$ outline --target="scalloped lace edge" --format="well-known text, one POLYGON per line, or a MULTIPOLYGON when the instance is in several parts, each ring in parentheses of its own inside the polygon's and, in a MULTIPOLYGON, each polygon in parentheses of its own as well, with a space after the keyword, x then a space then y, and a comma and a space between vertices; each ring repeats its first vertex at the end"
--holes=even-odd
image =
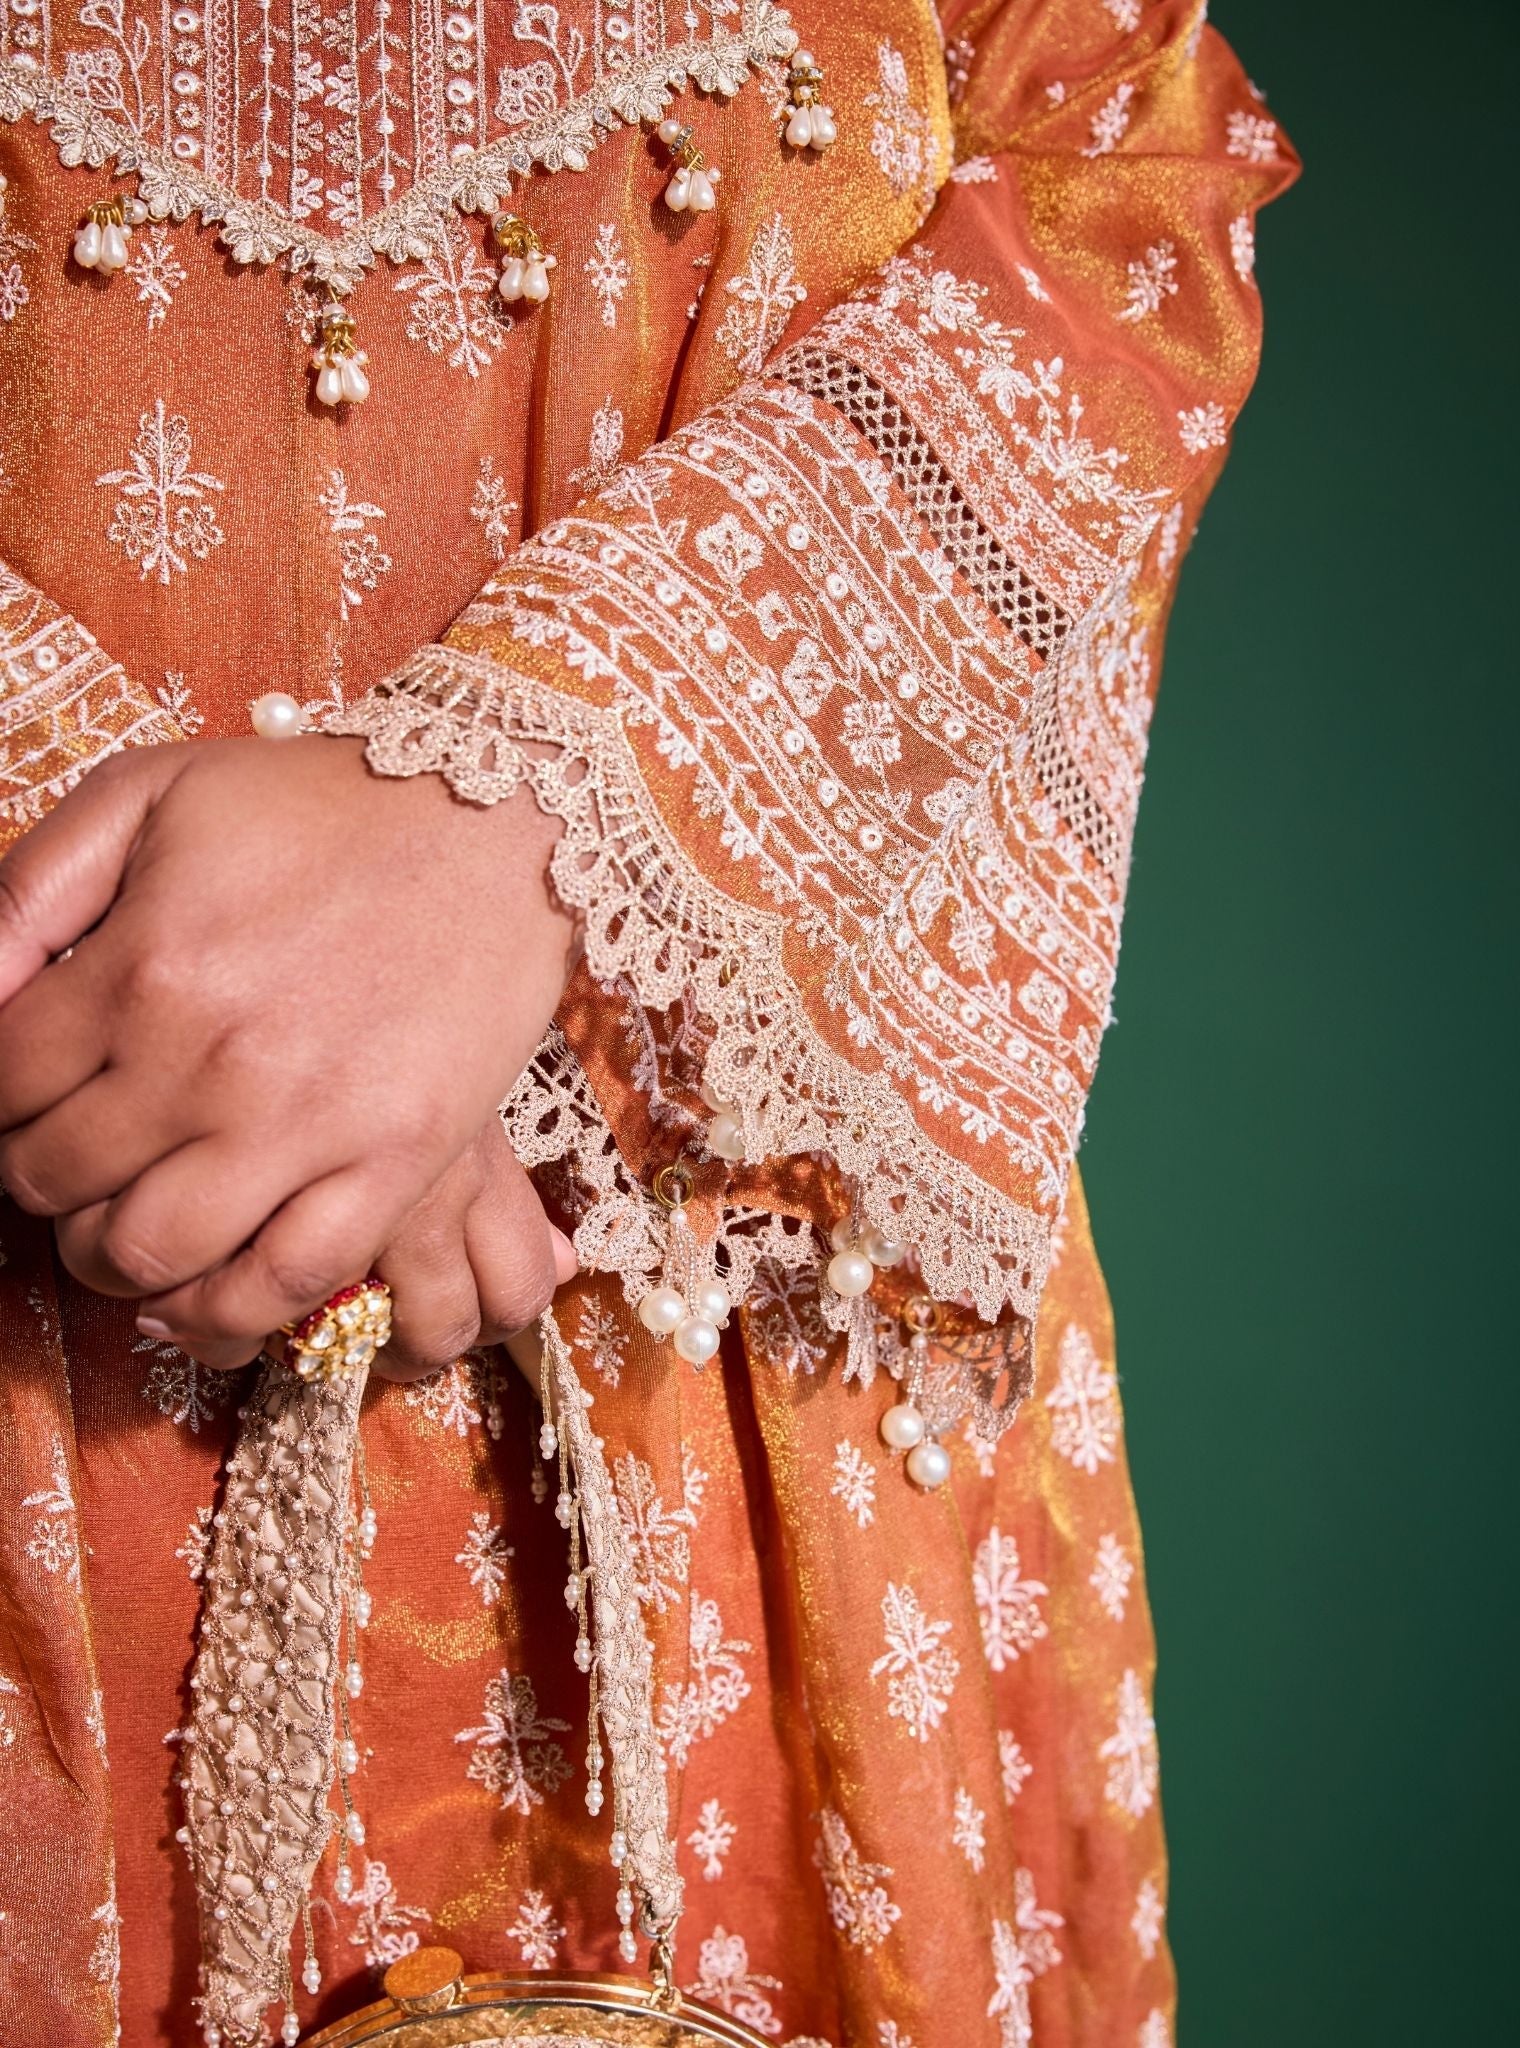
POLYGON ((807 1152, 826 1152, 858 1186, 865 1220, 915 1248, 925 1289, 938 1299, 965 1298, 989 1321, 1007 1308, 1033 1319, 1050 1260, 1050 1220, 992 1187, 925 1137, 891 1079, 858 1071, 819 1038, 783 959, 784 918, 736 903, 696 869, 650 798, 617 712, 587 704, 485 656, 442 645, 425 647, 374 692, 324 717, 325 732, 364 737, 371 768, 383 775, 440 774, 461 799, 489 805, 528 785, 541 809, 564 822, 550 870, 559 897, 583 922, 587 964, 599 982, 625 978, 644 1005, 662 1010, 683 993, 714 1027, 704 1078, 741 1119, 749 1162, 807 1152))

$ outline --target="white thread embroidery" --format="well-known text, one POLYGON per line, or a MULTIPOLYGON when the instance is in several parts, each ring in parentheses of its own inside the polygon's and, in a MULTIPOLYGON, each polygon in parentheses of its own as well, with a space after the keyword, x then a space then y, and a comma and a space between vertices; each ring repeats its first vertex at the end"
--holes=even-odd
POLYGON ((721 1616, 715 1599, 691 1595, 689 1630, 691 1676, 684 1685, 666 1685, 658 1717, 658 1732, 674 1767, 684 1769, 695 1741, 710 1736, 721 1723, 732 1716, 751 1691, 740 1656, 752 1647, 747 1641, 724 1638, 721 1616))
POLYGON ((1174 274, 1177 266, 1176 247, 1170 240, 1164 239, 1147 249, 1141 257, 1131 260, 1127 266, 1128 287, 1126 302, 1116 317, 1121 321, 1136 323, 1160 311, 1166 298, 1177 294, 1179 287, 1174 274))
POLYGON ((928 1621, 912 1588, 889 1583, 881 1603, 887 1651, 870 1666, 871 1679, 888 1673, 888 1716, 903 1721, 906 1734, 923 1743, 943 1720, 960 1667, 958 1659, 943 1640, 950 1632, 950 1621, 928 1621))
POLYGON ((339 615, 345 623, 393 566, 392 557, 383 550, 377 535, 368 530, 371 524, 385 519, 386 513, 379 505, 351 498, 343 471, 334 467, 317 498, 319 509, 327 515, 330 534, 339 541, 339 615))
POLYGON ((999 1673, 1049 1633, 1037 1602, 1050 1591, 1045 1582, 1021 1577, 1017 1542, 993 1526, 976 1551, 973 1569, 973 1590, 979 1612, 984 1652, 989 1666, 999 1673))
POLYGON ((766 2035, 779 2035, 782 2024, 765 1992, 782 1988, 779 1978, 751 1971, 745 1939, 718 1926, 698 1950, 699 1979, 686 1988, 692 1997, 708 2000, 722 2010, 766 2035))
POLYGON ((211 494, 223 491, 226 484, 212 473, 191 469, 192 441, 188 422, 182 414, 168 415, 163 398, 140 417, 138 435, 129 454, 129 467, 97 476, 97 487, 117 486, 120 491, 105 538, 138 564, 140 578, 154 577, 166 587, 175 573, 187 574, 191 559, 202 561, 226 539, 217 521, 211 494))
POLYGON ((893 1876, 891 1867, 864 1859, 859 1852, 842 1814, 827 1806, 819 1814, 820 1837, 813 1850, 813 1861, 821 1876, 832 1923, 854 1947, 869 1952, 886 1939, 901 1916, 901 1908, 892 1900, 884 1882, 893 1876))
POLYGON ((67 1459, 61 1439, 54 1438, 52 1448, 52 1484, 22 1498, 21 1507, 40 1509, 25 1546, 25 1554, 51 1575, 64 1574, 68 1583, 77 1589, 82 1582, 75 1507, 67 1459))
POLYGON ((1017 1800, 1024 1784, 1033 1773, 1033 1767, 1024 1754, 1020 1744, 1010 1730, 999 1730, 997 1736, 1002 1787, 1005 1804, 1011 1807, 1017 1800))
POLYGON ((1155 1724, 1139 1674, 1134 1669, 1125 1669, 1118 1688, 1115 1732, 1099 1745, 1098 1755, 1110 1764, 1105 1781, 1105 1795, 1112 1805, 1138 1820, 1154 1802, 1159 1775, 1155 1724))
POLYGON ((187 274, 177 258, 166 228, 157 224, 145 232, 125 270, 136 286, 138 302, 147 305, 146 323, 150 333, 164 321, 172 308, 175 292, 186 280, 187 274))
POLYGON ((1089 1583, 1093 1587, 1106 1614, 1115 1621, 1123 1622, 1135 1566, 1116 1537, 1109 1532, 1100 1538, 1089 1583))
POLYGON ((879 89, 865 96, 863 105, 877 110, 872 127, 871 152, 893 192, 902 197, 915 193, 926 199, 932 193, 935 169, 935 148, 931 121, 912 101, 905 57, 885 40, 878 47, 879 89))
POLYGON ((744 270, 728 280, 725 289, 731 300, 716 333, 719 345, 744 374, 758 371, 781 337, 794 308, 806 299, 808 293, 795 274, 795 247, 790 229, 779 211, 757 229, 744 270))
POLYGON ((858 1527, 863 1530, 871 1524, 874 1518, 876 1468, 853 1442, 845 1439, 836 1446, 831 1494, 841 1499, 846 1511, 853 1516, 858 1527))
POLYGON ((727 1819, 717 1798, 709 1798, 702 1804, 697 1827, 685 1838, 702 1862, 702 1874, 707 1881, 712 1882, 722 1879, 724 1864, 738 1831, 737 1824, 727 1819))
POLYGON ((505 1928, 506 1938, 517 1943, 523 1965, 531 1970, 547 1970, 555 1963, 566 1928, 557 1919, 544 1893, 537 1888, 526 1890, 514 1921, 505 1928))
POLYGON ((616 327, 619 304, 627 289, 630 277, 630 265, 623 251, 619 232, 616 224, 606 223, 599 226, 594 251, 582 266, 591 280, 593 292, 599 302, 602 322, 608 329, 616 327))
POLYGON ((1015 1873, 1015 1911, 1011 1922, 995 1918, 992 1925, 992 1955, 996 1989, 986 2011, 999 2022, 999 2048, 1032 2048, 1033 2037, 1029 2001, 1029 1985, 1062 1960, 1052 1932, 1065 1924, 1062 1914, 1038 1907, 1032 1873, 1022 1867, 1015 1873))
POLYGON ((483 1724, 455 1734, 454 1742, 474 1744, 466 1775, 499 1799, 503 1808, 525 1817, 572 1774, 562 1746, 550 1738, 569 1729, 568 1722, 539 1714, 533 1680, 504 1668, 485 1684, 483 1724))
POLYGON ((416 1951, 421 1942, 420 1928, 430 1923, 432 1915, 422 1907, 405 1905, 396 1900, 394 1884, 383 1861, 367 1861, 362 1879, 343 1903, 356 1911, 356 1924, 348 1936, 349 1945, 363 1949, 365 1963, 374 1968, 383 1968, 416 1951))
POLYGON ((1079 1325, 1068 1325, 1062 1336, 1058 1353, 1057 1382, 1045 1399, 1045 1405, 1052 1410, 1051 1438, 1054 1449, 1081 1470, 1093 1476, 1101 1465, 1114 1463, 1121 1433, 1116 1373, 1099 1358, 1089 1333, 1079 1325))
POLYGON ((507 1562, 515 1555, 514 1547, 503 1542, 501 1527, 492 1524, 488 1513, 483 1510, 473 1513, 471 1527, 465 1534, 461 1550, 455 1554, 454 1562, 465 1568, 470 1584, 478 1588, 483 1606, 491 1607, 499 1602, 506 1577, 507 1562))
POLYGON ((470 509, 471 517, 481 524, 491 561, 499 563, 504 560, 513 530, 512 514, 519 509, 518 501, 508 497, 505 481, 498 474, 493 457, 481 456, 470 509))
POLYGON ((985 1866, 985 1810, 976 1806, 968 1789, 960 1788, 955 1793, 952 1844, 960 1849, 973 1871, 979 1874, 985 1866))
POLYGON ((1148 1877, 1141 1883, 1137 1896, 1135 1910, 1130 1922, 1142 1958, 1148 1962, 1154 1959, 1160 1945, 1165 1917, 1164 1901, 1156 1881, 1148 1877))

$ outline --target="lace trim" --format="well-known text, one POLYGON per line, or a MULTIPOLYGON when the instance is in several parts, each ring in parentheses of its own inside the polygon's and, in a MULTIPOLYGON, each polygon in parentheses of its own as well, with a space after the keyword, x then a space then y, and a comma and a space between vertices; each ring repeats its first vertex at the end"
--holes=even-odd
POLYGON ((267 264, 284 258, 292 274, 307 272, 338 292, 347 292, 382 255, 394 263, 424 260, 435 246, 437 218, 453 207, 464 213, 494 211, 516 178, 528 176, 537 165, 548 171, 583 169, 599 144, 618 127, 658 121, 678 90, 687 85, 732 98, 750 73, 790 54, 798 41, 786 11, 769 0, 746 0, 738 31, 719 28, 638 59, 603 77, 594 88, 521 128, 456 157, 340 238, 322 236, 270 203, 241 196, 230 187, 188 168, 168 151, 152 145, 59 80, 47 77, 25 56, 0 64, 0 120, 32 119, 50 125, 61 163, 135 175, 151 216, 182 221, 193 215, 219 228, 219 239, 238 263, 267 264))
POLYGON ((766 376, 812 394, 843 414, 877 453, 951 562, 989 607, 1035 653, 1048 659, 1070 628, 1070 615, 1029 577, 977 515, 923 433, 894 397, 857 365, 827 347, 805 338, 767 365, 766 376))
POLYGON ((567 906, 583 915, 588 966, 600 982, 626 976, 643 1004, 662 1010, 683 995, 714 1027, 704 1077, 742 1119, 751 1158, 825 1152, 860 1186, 866 1222, 915 1247, 925 1289, 942 1300, 966 1293, 989 1321, 1006 1306, 1032 1318, 1050 1259, 1047 1219, 991 1189, 926 1139, 889 1076, 860 1074, 818 1039, 782 958, 783 917, 739 905, 694 869, 646 791, 617 714, 572 698, 501 664, 454 648, 430 645, 366 697, 327 716, 324 730, 366 737, 369 763, 380 774, 440 773, 459 797, 487 805, 528 784, 542 808, 566 823, 551 863, 554 885, 567 906))
POLYGON ((349 1567, 344 1539, 365 1374, 352 1374, 327 1385, 305 1385, 281 1366, 270 1364, 248 1402, 215 1526, 181 1782, 186 1794, 186 1844, 197 1888, 202 1944, 201 2017, 207 2036, 233 2048, 264 2042, 264 2011, 290 1992, 289 1947, 315 1868, 340 1817, 328 1806, 336 1765, 334 1702, 349 1567))

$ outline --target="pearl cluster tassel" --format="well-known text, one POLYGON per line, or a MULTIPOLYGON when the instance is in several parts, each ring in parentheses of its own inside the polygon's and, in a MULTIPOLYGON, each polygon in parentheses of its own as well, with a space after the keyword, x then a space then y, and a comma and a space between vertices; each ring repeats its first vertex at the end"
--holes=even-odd
POLYGON ((819 101, 818 94, 823 82, 823 74, 809 51, 798 51, 791 61, 789 83, 792 107, 784 132, 785 141, 797 149, 809 148, 821 152, 837 140, 837 129, 831 108, 819 101))
POLYGON ((708 1082, 704 1081, 700 1089, 701 1099, 714 1114, 706 1135, 707 1148, 714 1156, 732 1163, 744 1162, 747 1155, 742 1121, 735 1106, 720 1097, 708 1082))
POLYGON ((820 1279, 820 1306, 826 1327, 847 1336, 843 1383, 858 1382, 867 1389, 874 1381, 888 1324, 878 1305, 870 1299, 877 1270, 897 1265, 907 1254, 907 1247, 862 1223, 858 1194, 848 1217, 840 1219, 830 1234, 831 1253, 820 1279))
POLYGON ((323 333, 311 360, 315 373, 314 395, 318 403, 332 407, 365 401, 371 389, 364 367, 368 357, 357 346, 354 320, 342 302, 335 301, 324 308, 321 316, 323 333))
POLYGON ((883 1442, 889 1449, 905 1454, 905 1469, 910 1480, 925 1492, 939 1488, 951 1474, 950 1455, 932 1432, 919 1404, 927 1368, 930 1333, 937 1325, 938 1313, 932 1300, 920 1296, 909 1303, 903 1315, 910 1333, 906 1353, 906 1382, 901 1399, 883 1414, 878 1428, 883 1442))
POLYGON ((505 258, 497 286, 498 295, 506 302, 541 303, 548 298, 550 287, 549 272, 556 267, 557 259, 544 251, 541 240, 527 222, 510 212, 499 212, 492 219, 492 236, 505 258))
POLYGON ((708 166, 702 152, 694 145, 691 129, 671 116, 658 123, 657 136, 676 160, 676 167, 664 190, 665 204, 674 212, 690 211, 699 213, 713 210, 716 204, 715 187, 721 175, 716 166, 708 166))
POLYGON ((75 235, 72 250, 73 260, 82 267, 108 277, 124 267, 128 260, 127 238, 132 227, 139 225, 148 218, 148 209, 141 199, 114 196, 92 204, 75 235))
POLYGON ((670 1335, 675 1353, 700 1370, 716 1354, 733 1305, 728 1290, 710 1270, 703 1272, 703 1261, 684 1208, 694 1188, 690 1170, 679 1160, 660 1169, 653 1182, 654 1198, 669 1213, 667 1248, 660 1283, 645 1293, 636 1309, 642 1325, 659 1342, 670 1335))

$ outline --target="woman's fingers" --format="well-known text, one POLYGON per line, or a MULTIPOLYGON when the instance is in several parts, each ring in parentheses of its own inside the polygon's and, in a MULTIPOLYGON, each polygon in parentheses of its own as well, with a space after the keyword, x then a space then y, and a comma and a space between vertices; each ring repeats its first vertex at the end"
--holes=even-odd
MULTIPOLYGON (((23 1207, 39 1215, 63 1216, 108 1202, 130 1189, 144 1174, 195 1136, 195 1104, 160 1075, 147 1090, 108 1066, 42 1114, 0 1141, 0 1177, 23 1207), (144 1113, 150 1099, 153 1113, 144 1113)), ((225 1246, 229 1251, 251 1232, 251 1224, 225 1246)), ((203 1260, 180 1276, 187 1278, 211 1261, 203 1260)), ((142 1288, 115 1288, 113 1292, 141 1292, 142 1288)))
POLYGON ((0 1010, 0 1131, 9 1134, 0 1144, 0 1174, 24 1207, 32 1208, 29 1184, 14 1158, 17 1139, 34 1121, 62 1103, 101 1072, 107 1060, 110 1003, 101 999, 95 959, 81 954, 36 973, 0 1010))

